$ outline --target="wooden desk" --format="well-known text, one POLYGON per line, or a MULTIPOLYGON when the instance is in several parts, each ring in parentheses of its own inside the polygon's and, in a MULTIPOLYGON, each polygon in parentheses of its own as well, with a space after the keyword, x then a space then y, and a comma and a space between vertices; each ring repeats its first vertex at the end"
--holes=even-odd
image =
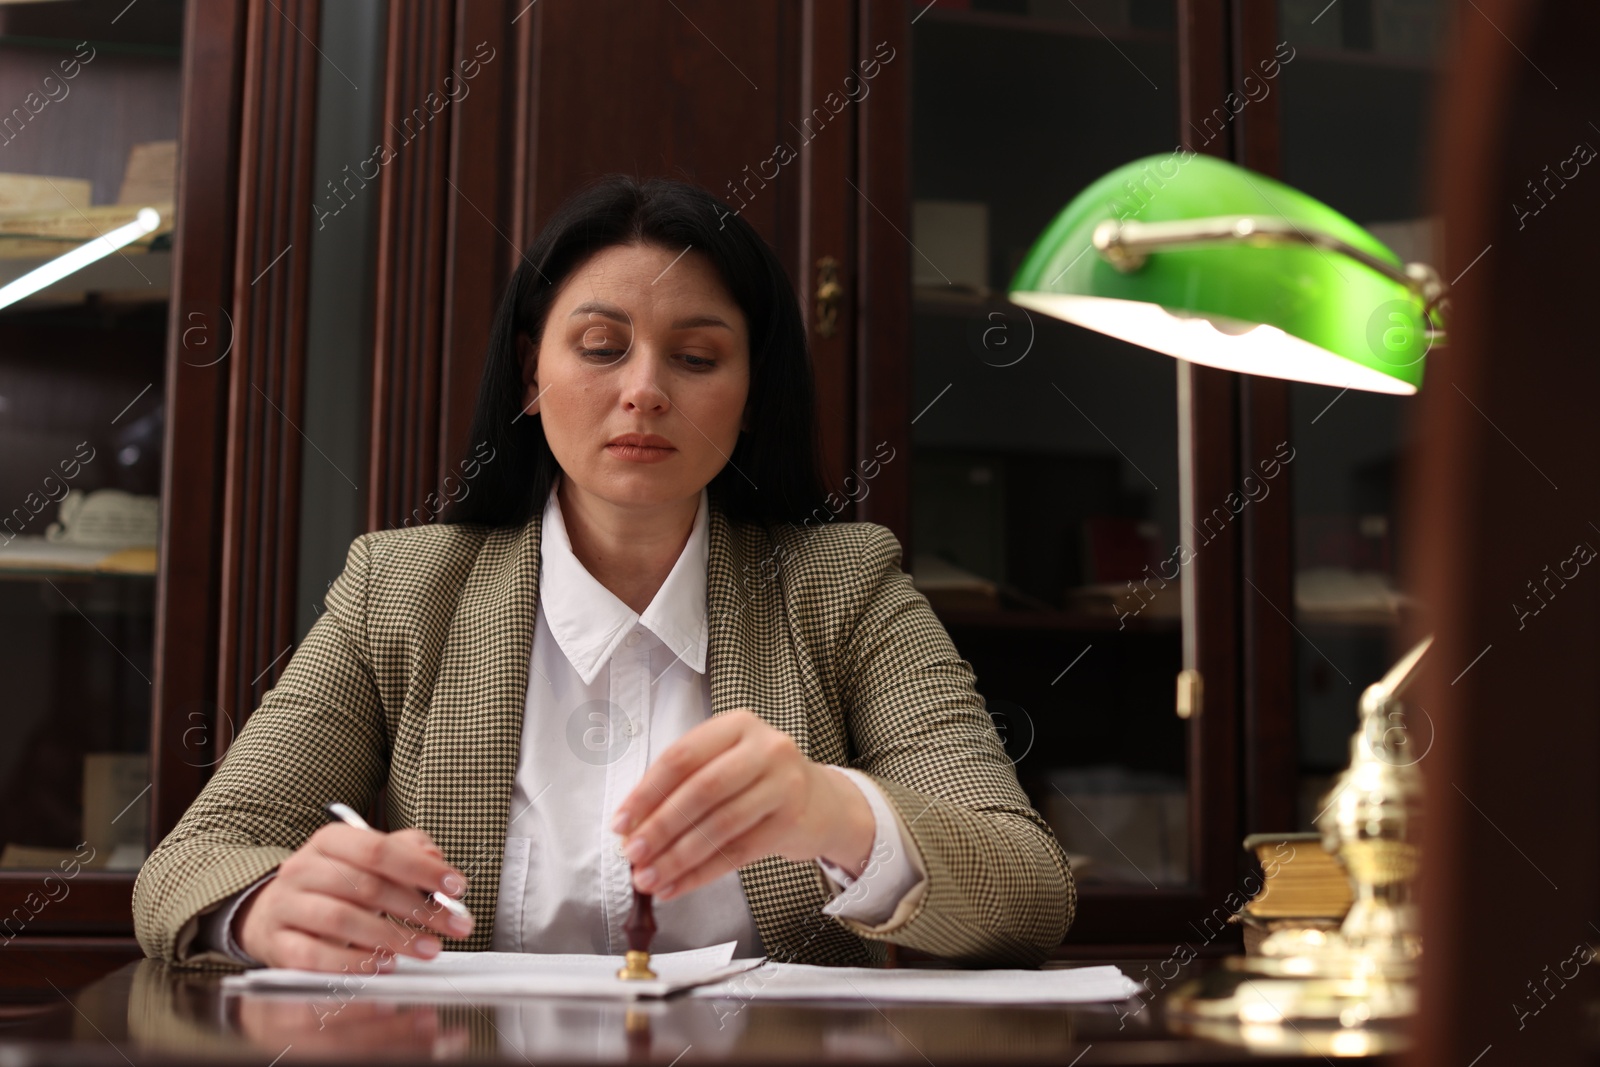
MULTIPOLYGON (((1239 1046, 1186 1034, 1162 1013, 1162 992, 1146 1002, 1078 1007, 819 1004, 677 998, 636 1004, 555 998, 404 1004, 359 996, 221 996, 219 972, 182 971, 145 959, 123 967, 27 1025, 0 1030, 0 1063, 149 1065, 180 1060, 230 1060, 262 1067, 299 1061, 417 1063, 456 1059, 550 1066, 565 1063, 676 1063, 865 1062, 945 1067, 977 1062, 1033 1065, 1276 1064, 1326 1062, 1314 1050, 1254 1052, 1239 1046)), ((1185 971, 1186 978, 1216 965, 1218 961, 1196 960, 1185 971)), ((1145 961, 1117 961, 1129 975, 1144 974, 1145 961)), ((1300 1040, 1292 1029, 1284 1028, 1286 1044, 1300 1040)), ((1394 1063, 1388 1057, 1370 1057, 1364 1063, 1394 1063)))

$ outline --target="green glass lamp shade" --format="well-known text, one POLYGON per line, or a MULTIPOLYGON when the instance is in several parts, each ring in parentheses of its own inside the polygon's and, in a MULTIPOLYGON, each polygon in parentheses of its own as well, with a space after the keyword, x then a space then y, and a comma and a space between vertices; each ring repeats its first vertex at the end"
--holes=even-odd
POLYGON ((1430 335, 1429 303, 1418 287, 1397 279, 1409 270, 1391 250, 1345 216, 1280 182, 1219 159, 1186 151, 1138 159, 1107 174, 1070 201, 1035 243, 1012 279, 1008 296, 1015 304, 1193 362, 1248 373, 1393 394, 1413 394, 1420 387, 1430 335), (1179 224, 1192 220, 1229 221, 1244 220, 1237 233, 1157 248, 1120 268, 1094 245, 1095 230, 1106 223, 1179 224), (1279 229, 1286 240, 1270 240, 1251 226, 1279 229))

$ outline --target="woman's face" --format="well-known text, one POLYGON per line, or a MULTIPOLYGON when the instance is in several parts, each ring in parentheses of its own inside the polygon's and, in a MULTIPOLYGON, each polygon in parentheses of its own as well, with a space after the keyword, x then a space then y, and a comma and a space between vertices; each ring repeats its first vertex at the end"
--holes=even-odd
POLYGON ((649 507, 679 502, 700 492, 729 460, 743 422, 750 377, 747 325, 743 313, 725 289, 709 260, 695 250, 681 253, 651 245, 605 247, 574 271, 556 293, 536 349, 526 336, 519 339, 525 388, 524 412, 541 416, 545 435, 566 480, 575 488, 618 506, 649 507), (648 435, 659 448, 623 447, 614 442, 625 435, 648 435))

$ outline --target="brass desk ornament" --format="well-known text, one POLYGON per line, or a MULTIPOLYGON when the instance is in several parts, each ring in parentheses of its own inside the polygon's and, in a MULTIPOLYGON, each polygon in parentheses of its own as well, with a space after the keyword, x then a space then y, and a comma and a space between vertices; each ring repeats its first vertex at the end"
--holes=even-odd
POLYGON ((1351 739, 1351 763, 1338 777, 1315 821, 1324 847, 1338 858, 1350 880, 1355 898, 1338 932, 1291 928, 1274 930, 1261 944, 1259 956, 1228 957, 1224 966, 1174 991, 1168 1013, 1211 1029, 1220 1023, 1237 1024, 1239 1043, 1252 1044, 1251 1031, 1276 1030, 1281 1023, 1309 1022, 1341 1028, 1336 1034, 1411 1015, 1416 1007, 1415 971, 1421 945, 1411 887, 1419 867, 1423 786, 1417 764, 1425 753, 1412 754, 1405 708, 1399 697, 1414 678, 1433 637, 1421 641, 1360 697, 1360 724, 1351 739))

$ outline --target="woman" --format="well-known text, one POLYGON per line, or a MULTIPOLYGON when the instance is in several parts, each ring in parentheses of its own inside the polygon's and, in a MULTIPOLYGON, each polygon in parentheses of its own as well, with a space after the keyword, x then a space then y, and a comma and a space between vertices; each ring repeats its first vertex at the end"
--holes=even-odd
POLYGON ((370 972, 448 948, 620 953, 632 888, 656 894, 657 951, 736 940, 738 953, 797 962, 864 965, 883 960, 886 941, 972 964, 1036 964, 1059 942, 1075 913, 1075 889, 1063 852, 1020 788, 964 661, 899 564, 899 542, 879 525, 835 522, 816 473, 811 370, 800 311, 785 270, 754 230, 705 191, 679 182, 611 176, 566 202, 524 256, 497 311, 460 497, 442 523, 359 536, 315 624, 189 811, 145 863, 134 891, 136 930, 149 956, 370 972), (326 822, 325 801, 368 811, 382 789, 389 834, 326 822), (435 889, 463 898, 472 919, 456 920, 427 897, 435 889))

